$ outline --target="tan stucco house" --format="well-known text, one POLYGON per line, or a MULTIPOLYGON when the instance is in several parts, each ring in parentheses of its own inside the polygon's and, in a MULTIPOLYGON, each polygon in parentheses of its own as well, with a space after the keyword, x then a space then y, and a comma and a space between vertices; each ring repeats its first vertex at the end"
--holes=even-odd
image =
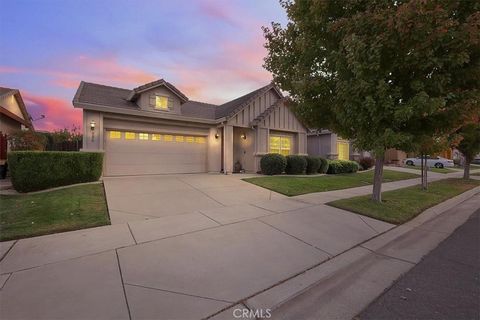
POLYGON ((218 105, 192 101, 173 85, 162 79, 131 89, 126 89, 85 82, 80 84, 73 101, 74 107, 83 109, 84 151, 105 151, 104 176, 181 173, 218 172, 231 173, 240 167, 247 172, 256 172, 260 170, 259 162, 262 155, 271 152, 286 154, 307 154, 307 129, 295 116, 288 107, 282 94, 275 85, 270 84, 226 103, 218 105))

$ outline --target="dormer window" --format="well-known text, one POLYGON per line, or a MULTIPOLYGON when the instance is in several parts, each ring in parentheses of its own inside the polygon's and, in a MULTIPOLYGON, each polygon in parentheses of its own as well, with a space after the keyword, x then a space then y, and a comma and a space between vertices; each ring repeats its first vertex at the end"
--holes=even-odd
POLYGON ((156 95, 155 98, 155 109, 162 110, 168 110, 168 97, 159 95, 156 95))

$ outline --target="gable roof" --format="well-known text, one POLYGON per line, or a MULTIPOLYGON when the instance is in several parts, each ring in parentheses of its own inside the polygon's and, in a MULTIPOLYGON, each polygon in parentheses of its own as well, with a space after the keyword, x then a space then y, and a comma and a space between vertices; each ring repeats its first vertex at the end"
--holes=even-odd
POLYGON ((115 107, 130 110, 141 110, 135 101, 140 93, 159 86, 165 86, 177 95, 183 95, 183 100, 181 106, 181 115, 187 117, 214 120, 231 117, 248 105, 255 98, 273 88, 282 99, 283 96, 277 87, 272 83, 255 90, 240 97, 220 105, 217 105, 190 100, 179 91, 174 86, 162 79, 138 87, 132 90, 108 86, 92 83, 82 81, 77 91, 73 100, 74 106, 84 108, 88 105, 92 105, 108 107, 115 107))
POLYGON ((254 99, 259 95, 264 93, 273 88, 279 95, 282 99, 283 96, 277 87, 272 83, 269 84, 240 97, 223 104, 217 107, 216 112, 216 118, 228 117, 233 115, 240 111, 254 99))
POLYGON ((164 86, 174 93, 174 94, 178 96, 182 102, 185 102, 189 100, 188 97, 183 94, 183 93, 170 83, 164 80, 164 79, 160 79, 140 86, 133 89, 127 98, 127 100, 131 101, 135 101, 138 98, 139 94, 145 91, 162 86, 164 86))
POLYGON ((2 87, 0 87, 0 98, 4 98, 4 97, 13 95, 17 102, 21 112, 23 116, 23 119, 14 114, 2 106, 0 106, 2 110, 2 114, 3 114, 21 123, 30 129, 34 130, 33 124, 30 116, 27 110, 24 102, 19 90, 17 89, 2 87))

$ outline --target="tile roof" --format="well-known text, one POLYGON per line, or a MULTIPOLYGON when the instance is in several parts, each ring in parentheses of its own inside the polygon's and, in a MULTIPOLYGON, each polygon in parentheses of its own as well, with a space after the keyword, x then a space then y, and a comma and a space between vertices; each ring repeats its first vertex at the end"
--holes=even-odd
POLYGON ((83 103, 102 105, 111 107, 115 107, 133 109, 139 109, 138 105, 135 103, 127 100, 128 95, 130 94, 132 90, 108 86, 92 83, 82 82, 75 98, 78 102, 83 103))
MULTIPOLYGON (((133 101, 129 101, 136 95, 135 90, 141 92, 157 86, 161 83, 171 85, 163 80, 160 80, 138 87, 132 90, 108 86, 86 82, 82 82, 74 98, 74 104, 77 103, 93 104, 103 106, 114 107, 139 110, 141 108, 133 101)), ((246 105, 259 94, 272 88, 275 88, 273 84, 269 84, 261 88, 253 91, 240 97, 220 105, 211 104, 195 101, 187 100, 181 106, 181 113, 185 116, 195 118, 200 118, 214 120, 230 116, 241 110, 246 105)))

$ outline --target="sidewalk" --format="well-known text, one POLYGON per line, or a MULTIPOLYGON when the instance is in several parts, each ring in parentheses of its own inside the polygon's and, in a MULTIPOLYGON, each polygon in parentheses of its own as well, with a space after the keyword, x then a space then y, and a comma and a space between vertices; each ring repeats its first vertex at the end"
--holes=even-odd
POLYGON ((328 319, 351 319, 359 313, 404 273, 408 271, 422 260, 423 256, 435 248, 459 226, 463 224, 474 212, 480 209, 480 197, 478 189, 459 196, 429 209, 406 224, 401 225, 359 245, 340 255, 304 273, 258 295, 247 300, 244 304, 252 310, 260 310, 271 309, 274 319, 301 319, 305 320, 328 319))
POLYGON ((477 210, 468 220, 418 264, 371 304, 357 317, 362 320, 373 319, 468 319, 480 319, 480 285, 479 281, 480 259, 480 210, 477 210))

